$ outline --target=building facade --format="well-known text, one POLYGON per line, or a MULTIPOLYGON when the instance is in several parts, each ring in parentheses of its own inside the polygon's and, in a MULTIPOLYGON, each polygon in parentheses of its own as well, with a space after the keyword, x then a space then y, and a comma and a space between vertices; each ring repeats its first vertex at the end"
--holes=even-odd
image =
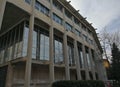
POLYGON ((87 22, 86 19, 81 16, 70 4, 70 3, 65 0, 0 0, 0 87, 50 87, 54 81, 65 80, 103 80, 103 81, 107 80, 106 72, 103 66, 102 55, 102 49, 99 41, 96 34, 95 30, 90 23, 87 22))

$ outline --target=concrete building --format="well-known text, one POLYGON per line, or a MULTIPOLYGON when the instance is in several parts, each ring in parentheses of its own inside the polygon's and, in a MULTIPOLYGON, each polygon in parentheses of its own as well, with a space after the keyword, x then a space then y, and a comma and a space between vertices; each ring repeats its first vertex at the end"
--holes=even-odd
POLYGON ((103 66, 102 55, 102 49, 95 31, 91 24, 86 21, 86 19, 81 16, 76 9, 75 9, 65 0, 0 0, 0 87, 50 87, 53 82, 60 80, 91 80, 89 79, 96 80, 101 80, 105 81, 107 79, 105 70, 103 66))

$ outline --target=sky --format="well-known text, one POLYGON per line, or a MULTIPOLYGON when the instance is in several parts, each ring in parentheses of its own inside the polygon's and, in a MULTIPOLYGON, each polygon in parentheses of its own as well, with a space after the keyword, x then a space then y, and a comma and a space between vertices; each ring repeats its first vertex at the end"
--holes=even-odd
MULTIPOLYGON (((71 3, 73 7, 75 7, 76 10, 80 10, 79 12, 83 17, 87 17, 86 21, 87 19, 89 23, 92 23, 92 26, 95 28, 97 28, 97 32, 99 32, 103 29, 105 28, 110 32, 114 32, 120 30, 120 0, 72 0, 71 1, 70 5, 71 3)), ((69 1, 70 1, 70 0, 66 0, 69 1)))

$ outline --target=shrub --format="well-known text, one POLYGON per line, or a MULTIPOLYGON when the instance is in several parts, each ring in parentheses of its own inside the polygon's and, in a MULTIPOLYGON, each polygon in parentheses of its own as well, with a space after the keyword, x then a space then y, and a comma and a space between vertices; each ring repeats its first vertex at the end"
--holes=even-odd
POLYGON ((53 83, 52 86, 53 87, 105 87, 104 82, 100 81, 92 80, 81 81, 83 80, 75 81, 67 80, 69 81, 64 80, 66 81, 58 81, 53 83))

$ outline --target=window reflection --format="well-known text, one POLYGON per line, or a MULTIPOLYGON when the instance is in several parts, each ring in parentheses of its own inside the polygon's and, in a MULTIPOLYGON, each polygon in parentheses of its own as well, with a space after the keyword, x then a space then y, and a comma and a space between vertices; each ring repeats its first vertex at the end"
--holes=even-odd
POLYGON ((49 60, 49 37, 43 34, 40 34, 40 60, 49 60))
POLYGON ((87 61, 88 69, 91 69, 91 64, 89 52, 88 50, 89 50, 86 46, 86 55, 87 61))
POLYGON ((32 57, 33 59, 46 60, 48 61, 49 59, 49 35, 48 31, 37 26, 35 26, 35 28, 33 32, 33 42, 32 53, 32 57))
POLYGON ((23 42, 23 48, 22 55, 23 57, 27 56, 27 51, 28 43, 28 39, 29 29, 26 25, 24 29, 23 42))
POLYGON ((4 62, 10 61, 10 60, 26 56, 27 54, 28 35, 28 31, 29 31, 28 27, 23 28, 25 27, 24 26, 25 22, 22 22, 16 26, 12 29, 10 30, 6 33, 0 37, 0 43, 1 41, 0 46, 0 63, 2 64, 4 62), (24 30, 24 35, 23 33, 24 30))
POLYGON ((33 41, 32 45, 33 43, 32 48, 32 58, 35 59, 36 59, 36 54, 37 42, 37 32, 35 31, 33 31, 33 41))
POLYGON ((82 49, 81 45, 79 46, 78 47, 79 59, 81 69, 82 68, 84 68, 84 62, 82 49))
POLYGON ((75 65, 74 54, 74 49, 73 51, 74 48, 72 44, 70 43, 68 43, 68 52, 69 64, 70 66, 75 65))
POLYGON ((62 39, 56 36, 55 35, 54 46, 54 54, 55 52, 54 56, 55 54, 54 58, 55 56, 54 62, 57 63, 61 63, 59 64, 63 63, 64 59, 63 61, 63 46, 62 39))

